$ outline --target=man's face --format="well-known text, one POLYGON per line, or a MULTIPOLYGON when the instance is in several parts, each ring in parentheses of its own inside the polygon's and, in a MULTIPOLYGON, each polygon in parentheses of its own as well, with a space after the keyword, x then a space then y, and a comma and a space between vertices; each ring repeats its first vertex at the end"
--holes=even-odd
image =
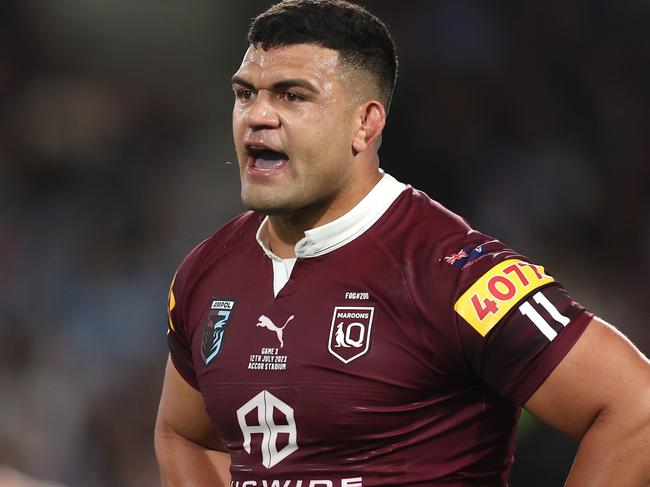
POLYGON ((240 171, 243 204, 250 208, 270 215, 291 215, 310 208, 319 211, 344 199, 354 187, 356 177, 353 167, 352 139, 355 131, 355 105, 352 89, 346 81, 338 63, 338 52, 308 43, 272 48, 267 51, 250 46, 237 73, 233 77, 233 89, 236 96, 233 111, 233 133, 240 171))

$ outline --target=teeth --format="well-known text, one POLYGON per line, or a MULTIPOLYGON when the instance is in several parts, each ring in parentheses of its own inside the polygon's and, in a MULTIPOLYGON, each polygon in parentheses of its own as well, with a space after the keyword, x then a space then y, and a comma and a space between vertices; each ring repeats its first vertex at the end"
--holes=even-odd
POLYGON ((250 156, 254 158, 258 158, 263 157, 261 158, 276 159, 288 159, 287 155, 281 152, 270 149, 266 147, 249 147, 247 150, 250 156))
POLYGON ((266 147, 262 146, 250 146, 246 149, 251 156, 256 157, 263 153, 268 152, 274 152, 272 151, 266 147))

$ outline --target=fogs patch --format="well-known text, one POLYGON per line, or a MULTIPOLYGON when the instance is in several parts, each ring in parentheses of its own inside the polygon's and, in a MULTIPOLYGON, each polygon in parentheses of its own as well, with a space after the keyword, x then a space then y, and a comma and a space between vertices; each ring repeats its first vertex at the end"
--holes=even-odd
POLYGON ((328 350, 334 356, 346 364, 364 355, 369 351, 373 317, 374 311, 374 307, 335 307, 334 310, 330 329, 328 350))
POLYGON ((210 364, 220 353, 222 349, 224 338, 235 304, 235 300, 214 297, 213 296, 204 328, 202 340, 201 353, 203 361, 206 366, 210 364))

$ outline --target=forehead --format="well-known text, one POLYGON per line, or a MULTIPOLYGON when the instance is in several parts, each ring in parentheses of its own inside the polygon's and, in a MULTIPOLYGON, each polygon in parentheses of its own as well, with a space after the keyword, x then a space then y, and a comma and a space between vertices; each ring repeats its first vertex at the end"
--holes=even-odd
POLYGON ((311 44, 298 44, 294 45, 273 47, 265 51, 261 46, 250 45, 236 74, 249 80, 262 82, 267 81, 272 82, 282 78, 306 78, 321 84, 328 83, 341 76, 338 67, 338 51, 311 44))

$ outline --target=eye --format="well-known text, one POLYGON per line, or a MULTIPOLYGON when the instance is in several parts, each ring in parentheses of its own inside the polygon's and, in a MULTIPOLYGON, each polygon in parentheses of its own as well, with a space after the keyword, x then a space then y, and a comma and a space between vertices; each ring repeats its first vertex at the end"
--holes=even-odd
POLYGON ((283 94, 284 97, 287 101, 292 102, 296 102, 304 100, 304 98, 299 95, 295 93, 291 92, 288 91, 283 94))
POLYGON ((235 99, 245 101, 250 99, 252 95, 252 91, 247 89, 241 89, 235 91, 235 99))

